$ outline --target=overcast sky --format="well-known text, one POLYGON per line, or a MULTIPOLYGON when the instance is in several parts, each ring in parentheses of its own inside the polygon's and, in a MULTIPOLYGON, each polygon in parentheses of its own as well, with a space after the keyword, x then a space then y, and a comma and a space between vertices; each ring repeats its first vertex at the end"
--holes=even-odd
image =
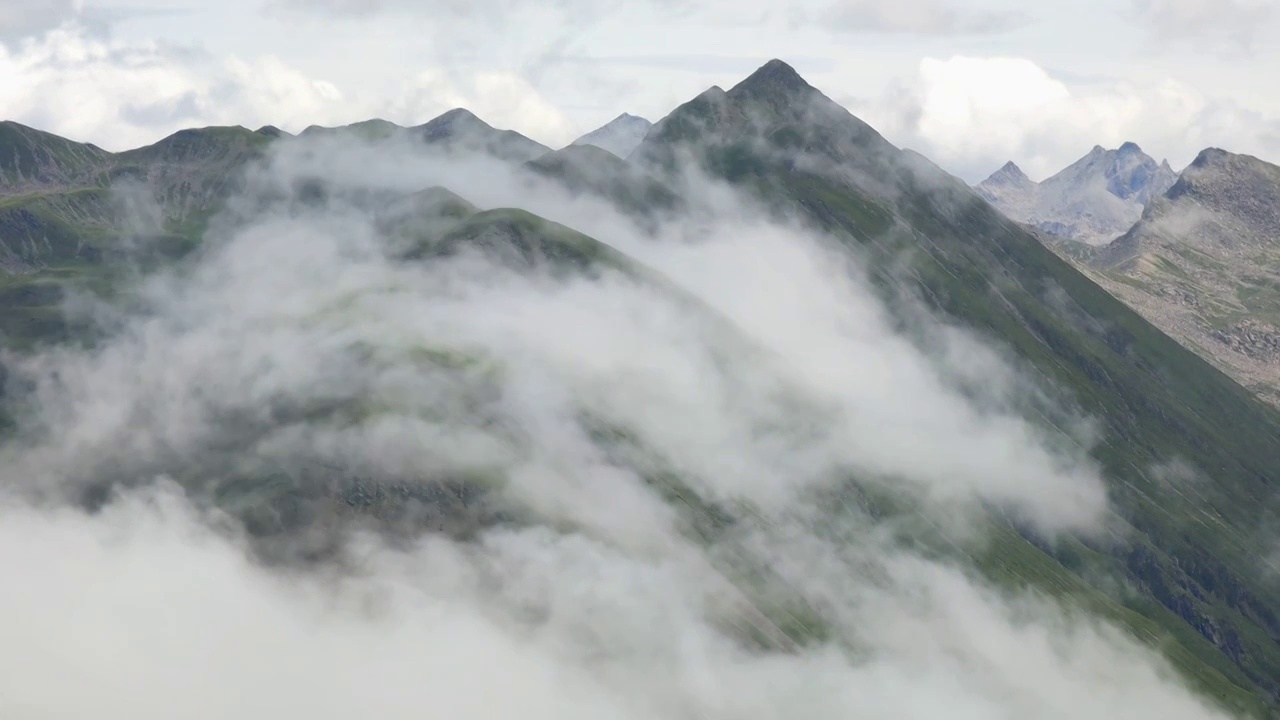
POLYGON ((404 124, 419 124, 452 107, 465 106, 496 126, 511 128, 556 147, 626 111, 654 120, 714 83, 727 88, 773 56, 787 61, 816 86, 878 128, 896 144, 919 150, 968 180, 978 180, 1011 158, 1039 180, 1100 144, 1112 148, 1129 139, 1181 169, 1206 145, 1280 160, 1280 15, 1277 0, 845 0, 630 0, 168 0, 0 0, 0 115, 114 150, 145 144, 182 127, 216 124, 275 125, 294 132, 310 124, 340 124, 378 116, 404 124))

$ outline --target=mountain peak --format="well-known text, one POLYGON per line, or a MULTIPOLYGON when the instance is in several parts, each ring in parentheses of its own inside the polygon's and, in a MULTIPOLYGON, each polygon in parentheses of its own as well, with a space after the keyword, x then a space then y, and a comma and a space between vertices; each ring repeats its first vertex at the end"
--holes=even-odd
POLYGON ((1217 164, 1226 159, 1232 154, 1222 149, 1214 147, 1203 149, 1192 162, 1191 166, 1199 168, 1217 164))
POLYGON ((465 108, 454 108, 440 115, 417 128, 421 133, 423 138, 429 142, 434 142, 455 136, 459 133, 472 133, 493 130, 490 125, 465 108))
POLYGON ((1133 142, 1124 142, 1118 149, 1110 150, 1096 144, 1085 156, 1038 184, 1023 179, 1020 171, 1008 165, 978 186, 980 194, 1011 218, 1034 225, 1044 232, 1100 246, 1121 235, 1141 217, 1144 208, 1152 198, 1163 194, 1177 181, 1177 174, 1166 165, 1158 163, 1133 142))
POLYGON ((811 85, 791 66, 779 59, 772 59, 763 65, 750 75, 735 86, 733 90, 761 91, 770 89, 791 93, 813 89, 811 85))
POLYGON ((626 158, 642 141, 652 126, 651 122, 644 118, 624 112, 605 125, 572 141, 571 146, 592 146, 602 149, 622 158, 626 158))
POLYGON ((1013 161, 1009 161, 980 184, 980 187, 1007 186, 1030 187, 1036 185, 1013 161))
POLYGON ((1026 178, 1027 177, 1018 165, 1014 161, 1010 160, 997 171, 998 174, 1009 176, 1026 178))
POLYGON ((624 112, 619 115, 609 122, 603 127, 618 126, 647 126, 653 124, 645 118, 624 112))
POLYGON ((721 100, 726 95, 726 91, 718 85, 713 85, 695 97, 691 102, 702 101, 711 101, 713 102, 721 100))
POLYGON ((428 121, 427 125, 438 124, 450 124, 456 122, 469 122, 485 123, 480 118, 470 111, 460 107, 449 110, 433 119, 428 121))
MULTIPOLYGON (((724 161, 711 148, 750 139, 763 140, 795 159, 802 157, 833 166, 869 165, 887 157, 899 157, 900 151, 871 127, 807 82, 787 63, 777 59, 767 62, 726 92, 715 86, 678 107, 655 125, 636 152, 635 160, 671 168, 673 161, 672 146, 702 143, 700 155, 714 164, 724 161)), ((737 170, 746 165, 730 163, 737 170)))
POLYGON ((754 74, 757 75, 763 74, 779 78, 785 78, 792 81, 805 82, 794 68, 780 59, 775 58, 770 60, 760 67, 754 74))

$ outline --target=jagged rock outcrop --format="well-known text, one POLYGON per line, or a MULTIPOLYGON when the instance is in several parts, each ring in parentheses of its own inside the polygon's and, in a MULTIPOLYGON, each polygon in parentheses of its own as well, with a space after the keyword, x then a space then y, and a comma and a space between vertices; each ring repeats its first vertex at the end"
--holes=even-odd
POLYGON ((1166 191, 1176 180, 1176 175, 1166 162, 1158 163, 1132 142, 1126 142, 1117 149, 1108 150, 1096 145, 1086 156, 1041 183, 1032 182, 1012 161, 977 186, 978 192, 1007 216, 1055 236, 1094 245, 1104 244, 1122 234, 1140 218, 1146 204, 1166 191))
POLYGON ((1163 330, 1171 334, 1271 402, 1280 403, 1280 168, 1257 158, 1213 148, 1202 151, 1163 196, 1152 199, 1142 217, 1129 231, 1084 259, 1083 266, 1103 284, 1163 330))

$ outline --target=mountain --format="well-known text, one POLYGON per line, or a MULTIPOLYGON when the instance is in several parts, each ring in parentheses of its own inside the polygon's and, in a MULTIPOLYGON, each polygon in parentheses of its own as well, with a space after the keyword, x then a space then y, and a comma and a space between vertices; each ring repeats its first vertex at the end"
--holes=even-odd
POLYGON ((672 210, 682 205, 679 195, 666 184, 652 174, 595 145, 585 144, 571 146, 543 155, 523 165, 539 177, 553 180, 569 191, 580 194, 591 194, 608 200, 624 212, 641 217, 672 210))
POLYGON ((346 136, 371 141, 385 140, 403 134, 405 128, 385 120, 377 118, 337 127, 326 127, 315 125, 307 127, 299 135, 303 137, 313 136, 346 136))
POLYGON ((0 121, 0 187, 6 188, 6 194, 39 190, 46 187, 90 183, 105 164, 110 154, 94 145, 75 142, 9 121, 0 121))
POLYGON ((623 113, 605 125, 573 141, 573 146, 591 145, 608 151, 621 158, 626 158, 642 141, 652 126, 651 122, 644 118, 623 113))
POLYGON ((1084 157, 1041 183, 1032 182, 1012 161, 977 186, 978 193, 1009 217, 1037 228, 1051 235, 1094 245, 1104 244, 1124 233, 1140 216, 1146 204, 1172 186, 1177 176, 1166 162, 1158 163, 1132 142, 1126 142, 1117 149, 1109 151, 1097 145, 1084 157))
MULTIPOLYGON (((774 60, 727 92, 713 87, 657 123, 633 157, 655 168, 670 167, 676 157, 693 157, 706 169, 754 193, 782 216, 801 217, 870 256, 886 296, 917 295, 958 322, 987 331, 1101 422, 1106 442, 1095 454, 1112 483, 1110 491, 1132 536, 1122 547, 1090 546, 1097 570, 1145 593, 1143 604, 1116 596, 1112 601, 1158 625, 1189 648, 1212 644, 1216 650, 1190 652, 1261 697, 1276 698, 1280 627, 1265 581, 1255 577, 1253 549, 1278 508, 1270 479, 1278 471, 1274 447, 1280 435, 1280 418, 1247 390, 1157 329, 1051 252, 1021 226, 1002 215, 965 183, 902 151, 805 82, 786 64, 774 60), (1192 499, 1146 470, 1178 456, 1213 477, 1204 496, 1192 499), (1210 506, 1220 531, 1196 519, 1210 506)), ((1074 561, 1051 551, 1054 561, 1070 567, 1074 561)))
MULTIPOLYGON (((927 563, 939 558, 1000 588, 1035 593, 1115 625, 1160 653, 1206 700, 1236 713, 1273 714, 1280 699, 1280 595, 1258 559, 1280 514, 1274 479, 1280 475, 1280 414, 1066 263, 970 187, 917 154, 902 151, 776 59, 729 89, 710 88, 658 121, 625 161, 587 145, 553 152, 459 110, 406 132, 453 151, 496 153, 581 192, 604 184, 639 210, 677 198, 696 198, 704 182, 689 164, 744 193, 754 208, 829 239, 869 273, 898 339, 929 357, 961 354, 959 386, 993 406, 968 418, 978 429, 1015 415, 1079 452, 1077 413, 1093 419, 1091 457, 1105 480, 1113 521, 1103 536, 1046 533, 1015 512, 992 508, 983 515, 980 537, 952 537, 913 505, 909 481, 873 464, 844 474, 818 512, 866 512, 888 536, 910 535, 897 550, 927 563), (960 327, 996 344, 1037 390, 990 398, 987 359, 947 343, 960 327), (1204 483, 1174 482, 1164 469, 1175 462, 1205 476, 1204 483)), ((616 274, 644 279, 635 295, 653 303, 677 295, 698 321, 694 338, 728 337, 692 365, 729 369, 715 401, 736 412, 743 397, 768 396, 767 429, 733 413, 747 436, 781 432, 786 446, 823 431, 835 396, 802 402, 760 378, 764 354, 752 334, 681 295, 679 282, 650 270, 609 241, 518 207, 481 208, 446 184, 402 193, 355 193, 323 178, 299 187, 229 170, 277 140, 239 128, 193 131, 147 149, 101 159, 91 150, 23 132, 19 184, 1 190, 0 208, 35 208, 64 224, 59 255, 20 212, 0 233, 22 267, 4 277, 4 318, 34 318, 14 352, 79 335, 40 333, 38 320, 61 321, 44 291, 71 277, 97 278, 120 236, 80 193, 108 202, 111 182, 151 182, 173 231, 210 243, 187 217, 218 227, 267 202, 290 218, 326 201, 367 211, 379 238, 393 243, 393 260, 424 267, 469 252, 497 257, 516 274, 484 288, 512 301, 482 315, 479 329, 452 311, 466 303, 464 264, 428 278, 391 268, 392 285, 358 293, 364 248, 340 247, 340 294, 322 308, 291 303, 263 323, 253 302, 249 326, 254 342, 280 319, 310 344, 299 354, 322 356, 315 395, 264 392, 265 375, 199 389, 214 410, 194 424, 206 435, 151 438, 144 428, 169 429, 171 417, 138 412, 113 443, 109 423, 94 421, 99 457, 73 467, 84 504, 95 508, 114 486, 164 476, 237 517, 257 538, 288 537, 276 550, 324 560, 329 526, 356 518, 401 532, 441 532, 465 539, 492 525, 567 527, 564 517, 538 518, 541 499, 508 494, 507 456, 524 475, 559 476, 561 457, 589 457, 596 474, 572 478, 571 501, 591 509, 615 486, 590 482, 625 474, 666 502, 660 515, 709 549, 710 562, 744 556, 727 574, 746 602, 730 602, 729 636, 751 640, 752 652, 787 651, 838 634, 840 592, 810 601, 769 558, 771 534, 753 548, 755 508, 735 505, 691 482, 698 469, 664 460, 635 428, 616 421, 608 401, 583 408, 571 393, 502 393, 501 378, 543 377, 583 353, 503 363, 470 343, 487 327, 516 334, 544 330, 575 339, 608 330, 579 322, 592 299, 578 283, 526 297, 509 293, 521 271, 544 290, 549 277, 616 274), (484 463, 450 464, 421 450, 442 437, 445 445, 488 448, 484 463), (437 325, 402 298, 423 287, 440 291, 437 325), (333 460, 333 433, 372 440, 369 452, 333 460), (379 423, 410 400, 421 389, 431 402, 408 408, 402 426, 379 423), (527 434, 549 428, 556 448, 528 447, 527 434), (557 322, 532 330, 530 322, 545 307, 557 322), (456 408, 465 422, 443 425, 443 413, 456 408), (221 200, 238 186, 240 203, 221 200), (566 429, 589 428, 586 441, 566 429), (365 302, 378 312, 355 316, 365 302)), ((250 300, 276 298, 271 265, 308 263, 325 248, 308 241, 305 252, 252 254, 278 236, 265 232, 247 244, 248 260, 194 267, 185 284, 219 287, 229 268, 251 273, 250 300)), ((1120 200, 1148 192, 1134 148, 1076 167, 1071 176, 1120 200)), ((158 342, 154 323, 137 337, 214 375, 235 364, 170 348, 211 349, 187 338, 205 314, 216 318, 208 343, 224 337, 223 305, 196 305, 192 314, 177 314, 175 343, 158 342)), ((1249 195, 1191 173, 1165 197, 1195 195, 1253 210, 1249 223, 1270 228, 1264 184, 1249 195)), ((656 341, 585 358, 592 371, 622 365, 640 379, 673 348, 656 341)), ((660 435, 681 448, 704 417, 659 418, 660 435)), ((908 414, 933 376, 920 375, 920 387, 885 384, 883 397, 908 414)), ((647 306, 622 305, 642 325, 666 328, 674 319, 647 306)), ((940 466, 942 493, 971 480, 972 467, 940 466)), ((901 452, 929 458, 928 421, 901 452)), ((714 471, 749 474, 757 468, 726 461, 743 449, 732 443, 714 471)), ((139 386, 161 399, 178 390, 159 373, 139 386)), ((807 366, 817 389, 840 357, 807 366)), ((845 589, 861 594, 883 579, 868 571, 845 589)), ((1036 480, 1032 468, 1009 481, 1012 491, 1036 480)), ((764 288, 759 314, 785 298, 764 288)), ((808 457, 801 453, 782 473, 804 473, 808 457)), ((598 518, 591 532, 605 535, 617 517, 598 518)), ((671 396, 691 394, 699 375, 691 375, 671 396)), ((129 370, 134 356, 126 352, 112 371, 129 370)), ((589 398, 610 389, 588 378, 589 398)), ((859 636, 831 648, 861 650, 859 636)), ((288 374, 286 391, 310 379, 288 374)), ((1005 186, 1023 184, 1010 166, 1005 186)), ((51 450, 37 460, 70 456, 51 450)))
POLYGON ((514 131, 497 129, 464 108, 455 108, 419 126, 406 128, 386 120, 376 118, 338 127, 309 126, 300 133, 299 137, 349 138, 369 142, 377 142, 393 139, 415 139, 450 153, 482 153, 511 162, 526 162, 547 153, 551 149, 514 131))
POLYGON ((451 152, 483 152, 498 158, 514 162, 526 162, 547 153, 551 149, 514 131, 496 129, 467 110, 457 107, 422 125, 410 128, 409 133, 431 145, 444 148, 451 152))
MULTIPOLYGON (((26 345, 40 338, 75 334, 56 311, 64 294, 64 279, 90 283, 101 289, 118 284, 117 276, 144 258, 176 258, 193 248, 219 210, 243 185, 242 171, 264 156, 272 143, 296 139, 271 125, 252 131, 240 126, 183 129, 148 146, 115 154, 8 121, 0 123, 0 271, 12 275, 0 288, 0 299, 7 298, 21 309, 0 317, 0 335, 13 344, 26 345), (86 266, 111 269, 86 273, 86 266), (128 259, 128 267, 112 261, 128 259)), ((549 153, 549 149, 515 132, 496 129, 460 108, 415 128, 402 128, 379 118, 336 128, 308 127, 298 137, 350 137, 372 142, 398 137, 415 138, 448 152, 482 152, 515 162, 525 162, 549 153)))
POLYGON ((1026 217, 1031 208, 1023 208, 1018 206, 1031 205, 1038 199, 1038 184, 1032 181, 1014 162, 1010 161, 977 186, 980 195, 1011 217, 1015 215, 1026 217), (1013 212, 1012 208, 1019 208, 1019 212, 1013 212))
POLYGON ((1128 232, 1087 259, 1101 282, 1158 326, 1273 402, 1280 403, 1280 167, 1258 159, 1213 148, 1202 151, 1166 193, 1152 201, 1138 222, 1128 232))

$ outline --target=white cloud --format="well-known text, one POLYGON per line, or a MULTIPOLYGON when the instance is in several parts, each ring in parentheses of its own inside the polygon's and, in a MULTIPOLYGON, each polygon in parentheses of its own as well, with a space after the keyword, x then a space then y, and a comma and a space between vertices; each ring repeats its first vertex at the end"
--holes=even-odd
POLYGON ((419 73, 406 85, 400 96, 388 106, 388 117, 404 123, 418 124, 455 107, 465 107, 490 124, 500 128, 517 130, 544 144, 555 147, 566 144, 576 136, 576 127, 561 111, 542 96, 529 82, 514 73, 484 70, 447 72, 438 70, 427 70, 419 73))
POLYGON ((57 27, 75 15, 83 5, 82 0, 4 0, 0 5, 0 44, 10 44, 27 37, 38 34, 57 27))
MULTIPOLYGON (((387 13, 419 15, 456 22, 462 19, 474 19, 497 24, 507 24, 526 11, 551 12, 563 15, 567 22, 578 22, 595 19, 616 12, 626 4, 615 0, 323 0, 264 0, 263 7, 267 13, 294 12, 305 12, 343 16, 367 17, 387 13)), ((676 8, 685 5, 685 0, 645 0, 648 5, 676 8)))
POLYGON ((219 57, 154 42, 127 42, 88 34, 81 28, 69 25, 29 40, 11 51, 0 46, 0 75, 7 79, 0 87, 0 102, 10 119, 116 151, 149 143, 182 128, 210 125, 242 125, 252 128, 270 124, 295 132, 312 124, 337 125, 379 116, 415 125, 454 107, 466 106, 495 126, 516 129, 553 143, 573 138, 573 129, 565 117, 526 82, 514 75, 490 71, 444 73, 425 69, 405 84, 399 98, 379 98, 339 89, 335 84, 308 76, 276 56, 219 57))
POLYGON ((836 0, 820 17, 824 27, 851 32, 934 35, 992 34, 1011 30, 1025 23, 1027 18, 1019 13, 990 11, 968 7, 961 10, 962 4, 950 4, 944 0, 898 0, 894 2, 879 0, 836 0))
POLYGON ((1113 148, 1126 141, 1135 141, 1156 158, 1167 158, 1178 168, 1188 163, 1200 149, 1213 145, 1266 157, 1280 155, 1280 146, 1274 135, 1280 122, 1211 98, 1195 88, 1172 79, 1146 84, 1119 81, 1075 83, 1057 78, 1032 61, 1023 58, 958 56, 945 59, 926 58, 920 62, 917 75, 899 84, 881 98, 853 107, 894 141, 915 148, 971 181, 979 180, 1012 158, 1033 177, 1045 177, 1073 162, 1097 144, 1113 148))
POLYGON ((1271 19, 1280 18, 1274 0, 1132 0, 1133 9, 1139 20, 1152 31, 1157 42, 1164 44, 1189 40, 1196 47, 1203 47, 1208 44, 1223 45, 1237 51, 1250 49, 1258 35, 1274 32, 1275 26, 1269 27, 1271 19))
POLYGON ((70 511, 38 512, 0 506, 0 561, 22 579, 0 597, 0 710, 8 718, 93 716, 111 720, 159 720, 179 712, 193 720, 380 717, 394 720, 432 715, 494 720, 516 716, 538 720, 699 718, 761 720, 850 717, 878 719, 1144 717, 1172 720, 1222 720, 1226 718, 1178 686, 1163 663, 1109 629, 1073 617, 1037 598, 1004 599, 945 567, 905 558, 887 561, 888 586, 868 582, 830 550, 805 571, 806 590, 827 589, 859 636, 857 652, 824 645, 791 655, 748 652, 708 620, 723 611, 715 574, 686 561, 646 559, 583 537, 524 531, 496 535, 470 547, 432 539, 403 554, 365 546, 360 572, 330 582, 316 576, 282 577, 252 564, 238 545, 214 534, 177 497, 165 494, 128 498, 93 519, 70 511))
POLYGON ((0 74, 11 80, 0 88, 0 99, 11 119, 75 139, 93 142, 114 150, 143 145, 184 127, 229 124, 257 125, 268 124, 304 126, 318 119, 352 119, 353 109, 333 86, 308 78, 271 55, 249 60, 231 57, 220 60, 156 43, 129 43, 89 36, 74 27, 54 30, 10 53, 0 49, 0 74))

